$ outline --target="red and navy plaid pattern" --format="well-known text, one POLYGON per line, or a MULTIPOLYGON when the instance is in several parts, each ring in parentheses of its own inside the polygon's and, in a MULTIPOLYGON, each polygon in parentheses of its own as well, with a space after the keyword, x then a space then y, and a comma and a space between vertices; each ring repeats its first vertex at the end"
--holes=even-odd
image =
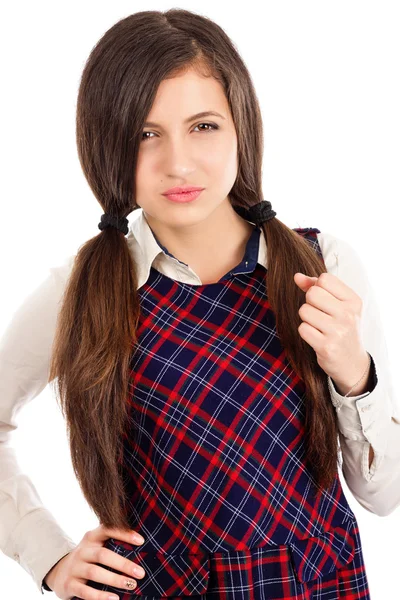
MULTIPOLYGON (((326 600, 370 598, 358 526, 337 476, 331 490, 318 494, 313 479, 304 462, 305 385, 290 366, 280 342, 265 287, 265 267, 257 263, 260 228, 255 227, 242 262, 215 284, 196 285, 177 282, 152 268, 147 283, 140 288, 141 312, 137 346, 131 360, 131 381, 128 398, 132 426, 124 438, 123 470, 131 527, 146 538, 141 547, 110 538, 104 546, 142 565, 147 573, 132 592, 89 581, 90 586, 115 593, 125 600, 139 595, 146 600, 191 597, 196 600, 326 600)), ((323 260, 315 228, 295 228, 299 235, 304 236, 323 260)))

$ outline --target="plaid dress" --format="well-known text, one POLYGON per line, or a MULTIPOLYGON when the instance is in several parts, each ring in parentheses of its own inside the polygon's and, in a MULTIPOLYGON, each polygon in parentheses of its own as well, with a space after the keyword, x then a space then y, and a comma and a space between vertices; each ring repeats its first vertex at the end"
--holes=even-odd
MULTIPOLYGON (((140 289, 141 313, 137 346, 131 358, 131 379, 128 396, 132 426, 124 439, 123 468, 131 528, 142 534, 146 542, 139 546, 111 538, 104 546, 142 565, 146 573, 133 591, 88 581, 90 586, 117 594, 123 600, 139 596, 146 600, 162 598, 204 600, 305 600, 370 599, 358 524, 344 494, 338 474, 330 490, 316 495, 313 479, 304 462, 305 386, 289 365, 279 339, 265 287, 265 267, 257 263, 260 228, 255 225, 242 262, 216 283, 200 285, 181 283, 151 268, 149 279, 140 289)), ((323 259, 315 228, 295 228, 323 259)))

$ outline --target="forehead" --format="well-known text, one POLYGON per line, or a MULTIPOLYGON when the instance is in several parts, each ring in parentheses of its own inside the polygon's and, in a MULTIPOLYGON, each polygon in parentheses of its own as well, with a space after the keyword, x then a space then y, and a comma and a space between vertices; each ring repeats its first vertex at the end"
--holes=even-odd
POLYGON ((219 114, 209 115, 222 120, 229 119, 229 106, 222 85, 212 76, 207 77, 200 75, 196 70, 191 69, 176 76, 164 79, 160 84, 152 106, 146 118, 146 124, 150 126, 166 124, 172 119, 181 121, 183 124, 187 124, 193 116, 200 118, 210 111, 219 114))

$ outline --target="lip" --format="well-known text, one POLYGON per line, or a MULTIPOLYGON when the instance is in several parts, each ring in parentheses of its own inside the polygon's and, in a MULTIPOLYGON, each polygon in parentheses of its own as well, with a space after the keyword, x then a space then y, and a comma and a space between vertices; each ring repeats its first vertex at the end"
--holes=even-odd
POLYGON ((182 193, 172 194, 164 194, 165 197, 169 200, 178 203, 188 203, 193 201, 200 195, 203 190, 204 189, 199 189, 191 191, 182 193))
POLYGON ((182 193, 186 193, 194 191, 200 191, 204 189, 203 187, 195 186, 176 186, 167 190, 162 194, 164 195, 177 194, 182 193))

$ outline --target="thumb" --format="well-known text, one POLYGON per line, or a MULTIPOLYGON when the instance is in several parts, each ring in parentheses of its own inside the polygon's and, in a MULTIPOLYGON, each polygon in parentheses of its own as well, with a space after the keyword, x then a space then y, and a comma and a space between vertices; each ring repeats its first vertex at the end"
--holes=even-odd
POLYGON ((315 284, 318 279, 318 277, 312 276, 308 276, 300 272, 296 272, 294 276, 294 280, 297 285, 304 291, 307 291, 311 286, 315 284))

